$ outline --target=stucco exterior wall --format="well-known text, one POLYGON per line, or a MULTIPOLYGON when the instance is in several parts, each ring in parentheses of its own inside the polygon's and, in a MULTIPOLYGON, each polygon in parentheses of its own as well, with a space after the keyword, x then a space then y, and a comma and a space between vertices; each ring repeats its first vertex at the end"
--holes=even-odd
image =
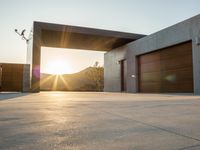
POLYGON ((104 91, 113 92, 120 92, 121 90, 121 80, 120 69, 120 65, 119 61, 125 59, 126 57, 126 46, 124 46, 113 50, 106 53, 105 52, 104 59, 104 91))

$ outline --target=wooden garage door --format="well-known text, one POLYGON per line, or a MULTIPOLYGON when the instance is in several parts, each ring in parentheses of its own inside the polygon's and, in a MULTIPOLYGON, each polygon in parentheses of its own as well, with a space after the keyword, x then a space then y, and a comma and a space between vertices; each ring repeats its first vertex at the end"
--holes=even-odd
POLYGON ((179 93, 188 92, 193 92, 193 79, 192 58, 192 46, 191 42, 187 42, 187 43, 180 44, 172 47, 167 48, 154 52, 139 56, 138 59, 139 71, 138 69, 139 81, 139 91, 142 92, 153 92, 157 93, 168 92, 181 92, 179 93))

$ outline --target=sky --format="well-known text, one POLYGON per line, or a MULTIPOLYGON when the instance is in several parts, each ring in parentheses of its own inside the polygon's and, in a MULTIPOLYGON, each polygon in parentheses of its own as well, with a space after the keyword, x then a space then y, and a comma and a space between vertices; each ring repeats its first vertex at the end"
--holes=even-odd
MULTIPOLYGON (((34 21, 37 21, 54 23, 71 25, 88 27, 111 30, 134 33, 146 34, 150 34, 189 18, 196 15, 200 14, 200 7, 199 0, 132 0, 14 0, 0 0, 0 62, 21 63, 26 63, 26 43, 14 32, 14 28, 20 30, 25 29, 27 30, 25 34, 28 35, 34 21)), ((66 60, 69 66, 74 69, 70 72, 75 72, 86 66, 91 66, 97 59, 103 66, 103 53, 90 53, 82 51, 82 52, 74 54, 75 52, 71 50, 61 49, 58 50, 50 48, 42 48, 42 71, 44 72, 47 67, 44 66, 48 64, 49 58, 55 57, 55 61, 61 57, 66 60), (77 59, 83 61, 73 61, 77 59)))

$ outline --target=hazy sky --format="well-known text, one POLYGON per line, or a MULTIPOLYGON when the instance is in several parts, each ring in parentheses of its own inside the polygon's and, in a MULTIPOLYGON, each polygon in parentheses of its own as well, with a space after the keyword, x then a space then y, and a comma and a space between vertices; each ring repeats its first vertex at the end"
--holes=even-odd
MULTIPOLYGON (((0 0, 0 62, 25 63, 26 57, 26 44, 15 34, 14 29, 26 29, 30 31, 33 21, 39 21, 63 24, 75 25, 82 26, 121 31, 145 34, 150 34, 157 31, 191 17, 200 13, 200 0, 0 0)), ((47 49, 43 50, 44 62, 45 63, 50 55, 55 55, 57 51, 54 49, 47 49)), ((66 56, 66 60, 70 56, 72 60, 75 55, 60 50, 62 54, 66 56)), ((87 57, 95 56, 95 59, 102 59, 102 54, 92 53, 87 57)), ((92 65, 91 59, 84 59, 84 64, 92 65)), ((81 64, 80 61, 76 61, 80 64, 72 63, 76 66, 81 64)))

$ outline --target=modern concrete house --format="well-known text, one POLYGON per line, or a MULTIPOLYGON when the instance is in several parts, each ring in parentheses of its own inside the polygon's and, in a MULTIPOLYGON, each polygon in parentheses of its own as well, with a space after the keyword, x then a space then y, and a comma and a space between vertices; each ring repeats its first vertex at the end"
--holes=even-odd
POLYGON ((105 55, 104 62, 105 71, 104 74, 104 91, 117 92, 122 92, 120 91, 135 93, 135 92, 150 93, 157 93, 176 92, 180 93, 185 92, 197 94, 200 94, 200 15, 194 17, 148 36, 137 34, 119 32, 71 26, 38 22, 34 22, 33 29, 33 36, 29 42, 28 51, 27 63, 31 65, 31 72, 30 76, 31 82, 31 92, 40 92, 40 64, 41 46, 51 47, 68 48, 92 50, 107 51, 105 55))
POLYGON ((128 92, 147 92, 149 93, 154 92, 158 93, 169 92, 173 92, 180 93, 185 92, 197 94, 200 94, 200 15, 194 17, 182 22, 167 28, 158 32, 135 41, 127 44, 121 47, 108 52, 105 55, 105 91, 119 92, 125 90, 128 92))

